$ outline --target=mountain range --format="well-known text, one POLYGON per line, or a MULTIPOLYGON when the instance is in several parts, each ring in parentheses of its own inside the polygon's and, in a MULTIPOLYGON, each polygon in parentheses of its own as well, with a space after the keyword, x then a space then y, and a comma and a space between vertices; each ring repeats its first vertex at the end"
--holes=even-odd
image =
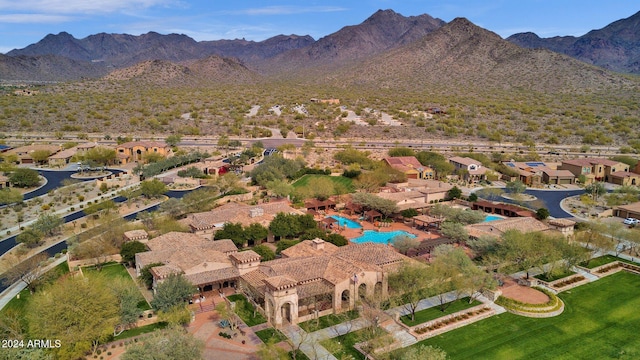
POLYGON ((506 39, 511 42, 525 48, 544 48, 567 55, 584 62, 618 72, 631 73, 640 73, 640 11, 628 18, 616 21, 601 29, 591 31, 580 37, 567 36, 546 38, 541 38, 532 32, 514 34, 506 39))
POLYGON ((360 24, 346 27, 315 41, 311 36, 281 35, 259 42, 241 39, 198 42, 185 35, 149 33, 137 36, 101 33, 78 40, 66 32, 48 35, 39 42, 0 56, 0 80, 63 81, 103 77, 112 72, 108 79, 127 79, 144 77, 148 81, 163 83, 176 79, 181 82, 194 80, 251 81, 264 76, 304 76, 322 79, 332 79, 339 75, 354 78, 343 69, 356 70, 363 75, 362 67, 367 69, 367 79, 386 79, 390 81, 420 77, 455 79, 467 74, 482 82, 491 80, 486 76, 491 72, 499 79, 510 73, 521 86, 561 84, 559 78, 582 77, 581 72, 600 74, 596 69, 586 67, 550 52, 541 52, 541 48, 572 57, 586 63, 617 72, 640 73, 640 13, 615 22, 600 30, 594 30, 581 37, 563 37, 544 39, 532 33, 516 34, 505 40, 491 32, 476 26, 465 19, 456 19, 448 23, 426 14, 406 17, 391 10, 380 10, 360 24), (568 74, 564 63, 570 63, 575 75, 568 74), (154 68, 164 74, 152 81, 154 68), (527 82, 542 75, 549 81, 527 82), (530 76, 517 74, 524 69, 530 76))

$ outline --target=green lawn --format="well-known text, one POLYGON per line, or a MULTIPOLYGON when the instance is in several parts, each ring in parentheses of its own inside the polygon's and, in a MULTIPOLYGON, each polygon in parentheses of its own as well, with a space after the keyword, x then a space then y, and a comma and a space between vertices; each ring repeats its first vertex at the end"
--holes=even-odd
MULTIPOLYGON (((85 275, 94 274, 100 274, 108 278, 112 279, 116 279, 118 278, 133 282, 134 281, 131 277, 124 265, 116 262, 112 262, 104 265, 99 272, 94 266, 82 268, 85 275)), ((140 294, 139 301, 137 307, 143 311, 152 309, 148 302, 144 298, 142 294, 140 294)))
POLYGON ((255 332, 256 335, 265 343, 267 343, 270 339, 275 338, 275 343, 277 343, 286 340, 286 336, 279 331, 273 328, 266 328, 266 329, 255 332))
POLYGON ((311 174, 306 174, 292 184, 294 188, 299 188, 307 186, 310 180, 314 178, 327 178, 331 180, 335 184, 341 184, 350 192, 356 191, 355 190, 352 179, 346 177, 340 176, 321 175, 311 174))
POLYGON ((631 359, 640 358, 640 342, 637 335, 640 331, 640 295, 640 276, 625 272, 620 272, 592 283, 580 286, 558 295, 565 303, 565 311, 557 317, 542 319, 527 318, 508 313, 498 315, 418 343, 440 347, 453 359, 631 359))
POLYGON ((564 271, 554 274, 550 274, 548 277, 544 275, 546 274, 541 274, 534 276, 536 278, 543 281, 547 282, 551 282, 557 280, 576 274, 575 272, 568 270, 570 271, 564 271))
POLYGON ((415 316, 415 320, 412 321, 410 315, 402 316, 400 319, 406 326, 414 326, 460 311, 482 304, 476 300, 469 304, 469 297, 465 297, 458 300, 451 302, 449 306, 443 311, 441 311, 439 306, 437 306, 416 312, 415 316))
POLYGON ((332 314, 323 316, 316 320, 311 320, 298 324, 301 328, 307 332, 314 332, 318 330, 326 328, 344 322, 358 318, 360 316, 356 310, 349 310, 351 311, 344 312, 340 314, 332 314))
POLYGON ((169 324, 165 322, 158 322, 153 324, 137 327, 132 329, 126 330, 114 338, 113 341, 126 339, 143 334, 149 333, 157 330, 166 328, 169 324))
POLYGON ((124 265, 114 262, 104 264, 102 268, 98 271, 96 267, 92 266, 82 268, 84 274, 93 274, 91 273, 101 274, 109 278, 116 278, 131 279, 131 277, 124 266, 124 265))
POLYGON ((236 303, 236 313, 245 323, 249 327, 264 323, 267 321, 260 312, 256 311, 254 316, 254 308, 252 304, 241 294, 236 294, 228 296, 229 301, 236 303))
POLYGON ((372 334, 372 328, 366 328, 360 330, 348 333, 334 338, 321 341, 320 344, 324 347, 338 359, 350 358, 358 360, 366 358, 358 351, 354 347, 353 345, 371 338, 385 335, 387 333, 381 328, 374 328, 375 335, 372 334))
POLYGON ((589 269, 592 269, 597 267, 603 265, 617 261, 638 265, 637 264, 628 260, 610 255, 604 255, 599 257, 591 259, 588 263, 587 265, 587 262, 580 263, 579 265, 589 269))

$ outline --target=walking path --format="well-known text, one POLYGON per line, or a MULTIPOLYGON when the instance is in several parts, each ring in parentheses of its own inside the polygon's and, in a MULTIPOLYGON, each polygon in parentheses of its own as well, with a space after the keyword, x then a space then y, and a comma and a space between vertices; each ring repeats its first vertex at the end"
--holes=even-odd
MULTIPOLYGON (((13 284, 0 294, 0 309, 4 308, 10 300, 11 300, 15 297, 23 290, 28 286, 22 280, 13 284)), ((54 268, 67 260, 67 255, 63 255, 55 260, 51 263, 45 267, 43 273, 45 273, 50 270, 54 268)))

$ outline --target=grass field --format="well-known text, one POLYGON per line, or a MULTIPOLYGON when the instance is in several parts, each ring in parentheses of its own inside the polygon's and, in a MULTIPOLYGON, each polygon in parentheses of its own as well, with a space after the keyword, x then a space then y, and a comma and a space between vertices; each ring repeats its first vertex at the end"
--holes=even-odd
POLYGON ((340 323, 355 319, 359 317, 359 312, 355 310, 351 310, 337 315, 335 314, 331 314, 324 316, 320 317, 316 320, 311 320, 304 322, 298 324, 301 328, 307 332, 312 332, 332 326, 336 325, 340 323))
POLYGON ((354 190, 352 179, 346 177, 340 176, 319 175, 311 174, 307 174, 302 177, 292 184, 294 188, 301 188, 307 186, 310 180, 314 178, 327 178, 331 180, 335 185, 339 184, 345 187, 349 192, 353 192, 354 190))
POLYGON ((575 288, 560 295, 565 304, 565 311, 560 316, 544 319, 527 318, 508 313, 496 316, 418 343, 436 346, 446 351, 451 359, 640 359, 640 341, 637 334, 640 333, 640 298, 640 276, 625 272, 620 272, 591 283, 575 288))
POLYGON ((586 262, 581 263, 578 265, 591 269, 603 265, 617 261, 623 262, 631 264, 638 264, 631 261, 618 257, 616 257, 612 255, 604 255, 599 257, 591 259, 588 263, 586 262))
POLYGON ((254 312, 254 308, 252 304, 241 294, 234 294, 229 296, 228 295, 228 300, 236 303, 236 312, 239 317, 244 321, 247 326, 253 326, 267 322, 262 314, 257 311, 254 312))
POLYGON ((265 343, 267 343, 270 339, 275 338, 275 343, 277 343, 286 340, 286 336, 280 332, 280 331, 273 328, 266 328, 266 329, 255 332, 256 336, 257 336, 265 343))
MULTIPOLYGON (((103 266, 99 272, 95 267, 87 267, 83 268, 83 273, 87 275, 90 274, 100 274, 108 278, 113 279, 120 278, 126 281, 134 281, 123 264, 112 262, 113 263, 108 263, 103 266)), ((140 294, 138 305, 137 307, 141 310, 145 311, 151 309, 151 307, 144 298, 142 294, 140 294)))

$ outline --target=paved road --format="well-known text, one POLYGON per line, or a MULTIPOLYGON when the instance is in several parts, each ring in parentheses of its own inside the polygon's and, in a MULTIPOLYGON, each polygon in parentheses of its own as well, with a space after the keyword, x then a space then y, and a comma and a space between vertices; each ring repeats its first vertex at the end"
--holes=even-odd
MULTIPOLYGON (((50 170, 36 169, 40 175, 47 179, 47 183, 40 188, 28 193, 24 194, 24 200, 28 200, 39 196, 47 194, 51 190, 56 189, 62 186, 62 182, 67 179, 71 179, 71 175, 75 174, 77 171, 72 171, 62 170, 58 171, 54 170, 50 170)), ((113 173, 122 173, 122 170, 112 169, 108 169, 113 173)), ((90 179, 75 179, 81 181, 85 181, 94 180, 95 178, 90 179)))
MULTIPOLYGON (((584 189, 572 190, 541 190, 527 189, 524 193, 534 196, 543 203, 544 207, 548 209, 551 216, 555 218, 568 218, 573 217, 573 215, 564 211, 561 207, 560 204, 562 200, 568 197, 579 195, 584 193, 584 189)), ((532 205, 532 202, 519 202, 499 196, 489 196, 483 195, 482 189, 481 191, 476 192, 479 197, 489 200, 515 204, 530 207, 533 211, 538 210, 532 205)))

